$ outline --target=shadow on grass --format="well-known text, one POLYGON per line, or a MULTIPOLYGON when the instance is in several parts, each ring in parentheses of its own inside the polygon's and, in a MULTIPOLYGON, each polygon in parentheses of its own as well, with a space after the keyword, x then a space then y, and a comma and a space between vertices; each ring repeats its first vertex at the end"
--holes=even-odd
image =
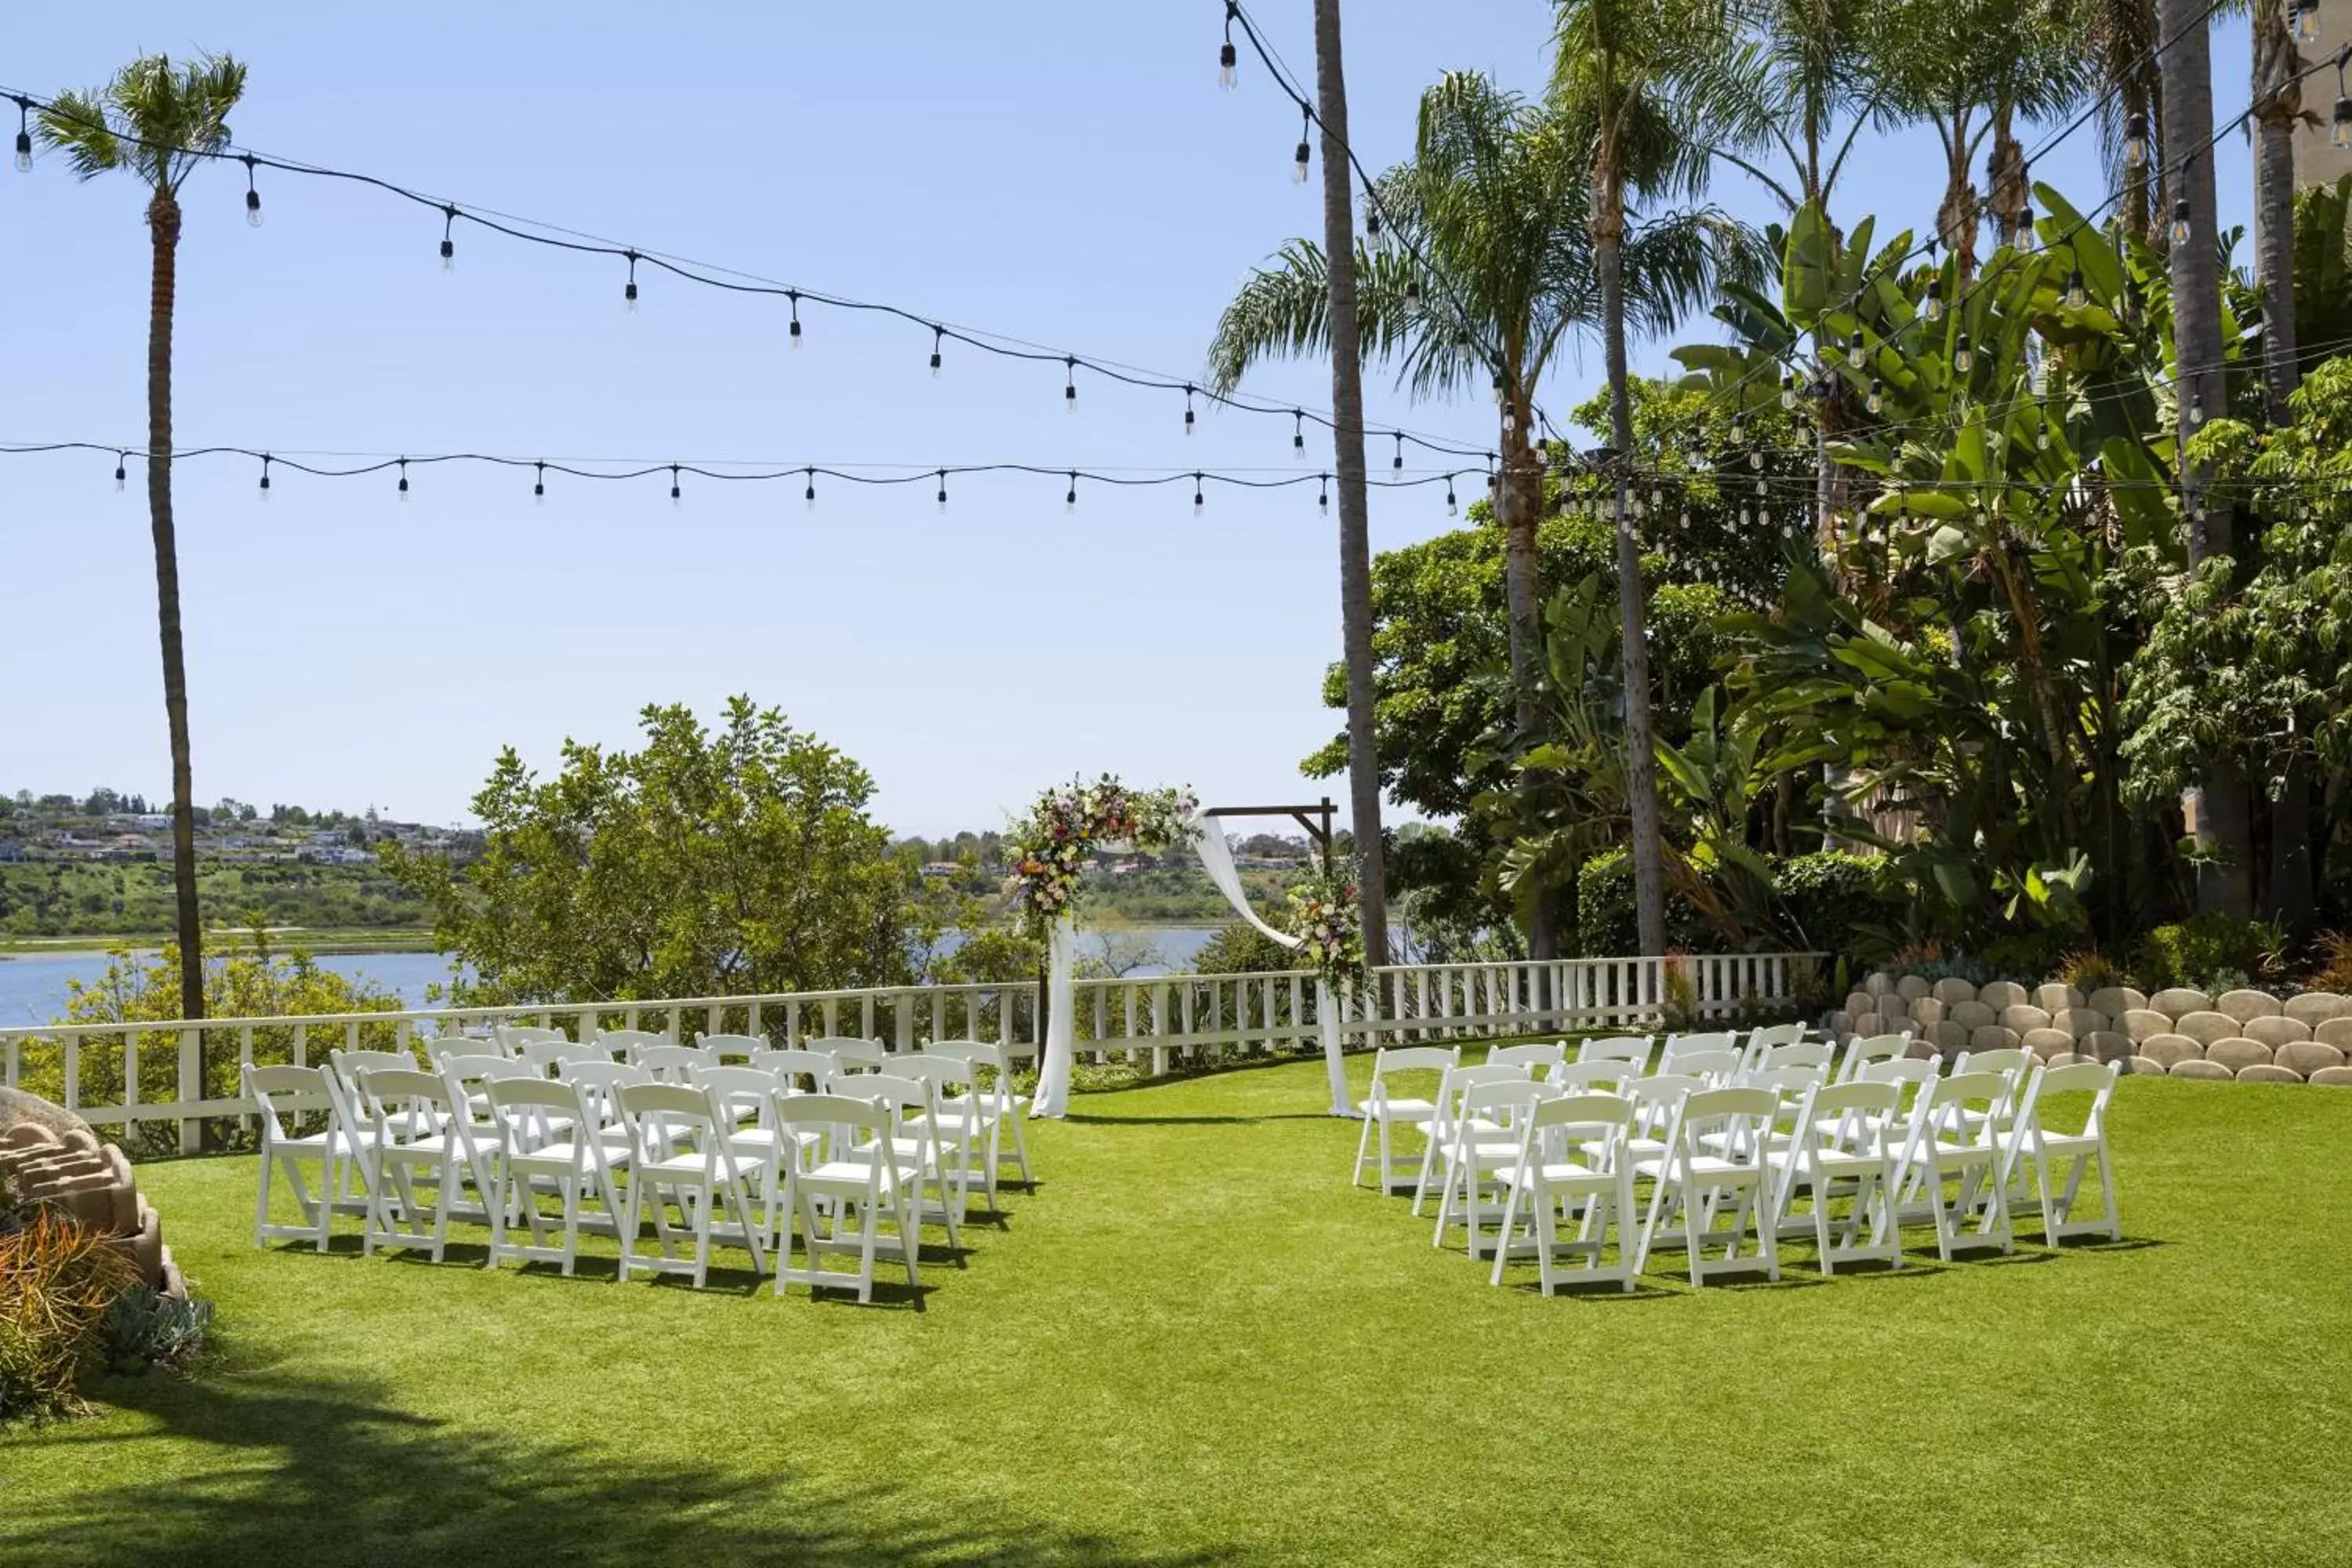
POLYGON ((1150 1116, 1069 1114, 1066 1121, 1074 1124, 1108 1126, 1245 1126, 1285 1121, 1339 1121, 1344 1119, 1332 1117, 1327 1112, 1274 1112, 1260 1114, 1213 1114, 1150 1116))
POLYGON ((641 1466, 624 1447, 537 1441, 517 1431, 472 1431, 392 1407, 370 1383, 245 1372, 233 1381, 110 1380, 92 1392, 106 1402, 159 1423, 159 1434, 58 1433, 82 1479, 68 1496, 29 1502, 13 1499, 0 1541, 33 1549, 22 1559, 0 1545, 0 1561, 81 1565, 154 1562, 190 1565, 437 1563, 625 1564, 701 1563, 839 1565, 880 1563, 1144 1565, 1148 1568, 1192 1568, 1229 1560, 1224 1551, 1170 1552, 1009 1517, 985 1504, 960 1508, 950 1522, 925 1516, 923 1494, 887 1480, 821 1489, 793 1470, 789 1434, 748 1474, 641 1466), (116 1479, 156 1435, 201 1447, 203 1470, 153 1480, 116 1479))

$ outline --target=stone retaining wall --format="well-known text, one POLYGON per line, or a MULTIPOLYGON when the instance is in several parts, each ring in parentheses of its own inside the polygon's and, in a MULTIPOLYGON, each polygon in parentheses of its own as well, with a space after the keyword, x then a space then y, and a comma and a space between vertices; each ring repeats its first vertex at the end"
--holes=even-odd
POLYGON ((2311 991, 2283 999, 2257 990, 2239 989, 2215 996, 2179 987, 2149 995, 2126 986, 2084 993, 2058 982, 2030 988, 2009 981, 1983 984, 1881 971, 1871 973, 1829 1022, 1840 1037, 1913 1032, 1913 1055, 1951 1058, 1963 1051, 2024 1047, 2051 1063, 2121 1060, 2128 1071, 2198 1079, 2352 1086, 2352 997, 2311 991))
POLYGON ((0 1127, 0 1169, 12 1176, 20 1200, 51 1202, 79 1225, 110 1237, 144 1282, 170 1297, 185 1300, 185 1285, 163 1238, 160 1217, 140 1194, 131 1163, 120 1148, 100 1142, 89 1128, 26 1119, 0 1127))

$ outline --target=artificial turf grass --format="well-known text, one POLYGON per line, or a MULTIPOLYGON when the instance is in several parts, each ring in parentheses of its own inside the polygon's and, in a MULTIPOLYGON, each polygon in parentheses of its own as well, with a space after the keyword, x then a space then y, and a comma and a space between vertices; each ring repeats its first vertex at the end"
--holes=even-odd
POLYGON ((1008 1195, 1006 1226, 971 1225, 965 1266, 927 1265, 922 1307, 772 1299, 738 1269, 719 1289, 480 1268, 471 1235, 447 1263, 250 1247, 251 1158, 152 1164, 142 1174, 185 1267, 222 1304, 225 1352, 203 1378, 103 1382, 100 1419, 0 1438, 0 1563, 469 1562, 1511 1563, 2334 1563, 2352 1559, 2352 1504, 2335 1461, 2352 1402, 2344 1199, 2328 1180, 2352 1140, 2352 1094, 2127 1079, 2114 1111, 2126 1243, 2044 1250, 2025 1223, 2020 1260, 1937 1264, 1925 1229, 1910 1231, 1911 1267, 1822 1280, 1792 1243, 1783 1283, 1687 1289, 1664 1247, 1641 1294, 1540 1298, 1527 1266, 1500 1291, 1394 1200, 1345 1185, 1356 1130, 1320 1116, 1321 1067, 1310 1062, 1077 1098, 1068 1123, 1031 1127, 1042 1190, 1008 1195))

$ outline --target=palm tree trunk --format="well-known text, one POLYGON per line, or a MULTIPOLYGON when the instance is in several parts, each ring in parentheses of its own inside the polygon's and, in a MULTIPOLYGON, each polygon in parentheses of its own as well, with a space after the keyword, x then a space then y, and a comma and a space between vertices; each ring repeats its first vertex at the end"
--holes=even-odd
POLYGON ((1360 914, 1366 962, 1376 967, 1389 963, 1384 855, 1381 821, 1382 778, 1377 752, 1372 647, 1372 615, 1358 300, 1339 0, 1315 0, 1318 108, 1321 127, 1326 253, 1328 258, 1328 320, 1339 531, 1343 659, 1346 672, 1351 818, 1360 894, 1360 914))
MULTIPOLYGON (((2222 362, 2213 149, 2210 145, 2212 108, 2208 11, 2198 0, 2159 0, 2164 134, 2171 200, 2188 202, 2189 239, 2169 247, 2172 317, 2180 405, 2200 403, 2211 415, 2227 407, 2222 362)), ((2217 759, 2208 771, 2198 816, 2198 837, 2210 856, 2199 879, 2200 907, 2244 917, 2252 911, 2251 798, 2242 771, 2231 759, 2217 759)), ((2231 524, 2225 507, 2208 501, 2205 522, 2189 529, 2189 553, 2192 564, 2232 552, 2231 524)), ((2191 422, 2180 419, 2180 474, 2185 495, 2201 497, 2205 476, 2191 469, 2187 451, 2191 422)))
POLYGON ((149 209, 152 253, 148 378, 149 426, 147 479, 158 595, 159 626, 173 790, 173 826, 177 938, 181 975, 181 1016, 201 1020, 205 1012, 202 939, 195 860, 191 751, 172 491, 172 349, 177 247, 182 218, 175 196, 164 190, 154 196, 149 209))
POLYGON ((2283 0, 2255 7, 2253 21, 2256 97, 2254 110, 2254 181, 2257 267, 2262 290, 2263 366, 2267 412, 2274 428, 2292 420, 2291 397, 2299 381, 2294 317, 2293 221, 2295 182, 2292 140, 2302 102, 2296 76, 2302 66, 2287 27, 2283 0))
MULTIPOLYGON (((1514 433, 1501 438, 1501 465, 1495 500, 1497 523, 1503 537, 1507 609, 1517 729, 1522 737, 1532 735, 1540 724, 1537 691, 1542 659, 1540 567, 1537 546, 1541 508, 1541 475, 1525 434, 1528 414, 1518 410, 1514 433)), ((1517 394, 1509 392, 1517 409, 1517 394)))
POLYGON ((1630 468, 1635 447, 1631 411, 1624 325, 1622 193, 1612 180, 1596 181, 1594 242, 1602 310, 1606 372, 1609 380, 1614 475, 1615 549, 1621 617, 1621 668, 1625 710, 1626 764, 1638 941, 1642 956, 1662 955, 1665 952, 1664 873, 1639 542, 1631 512, 1630 468))

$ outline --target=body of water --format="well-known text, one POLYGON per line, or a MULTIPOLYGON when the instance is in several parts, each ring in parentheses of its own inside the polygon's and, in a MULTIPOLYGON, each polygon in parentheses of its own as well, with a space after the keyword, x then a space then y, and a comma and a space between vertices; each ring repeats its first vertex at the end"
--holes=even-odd
MULTIPOLYGON (((65 1015, 71 982, 94 983, 103 975, 108 961, 101 955, 0 955, 0 1028, 55 1022, 65 1015)), ((1186 967, 1216 931, 1207 928, 1139 928, 1106 932, 1080 931, 1079 959, 1107 957, 1124 965, 1146 952, 1155 960, 1135 967, 1133 973, 1150 975, 1186 967)), ((320 967, 355 979, 365 979, 410 1007, 425 1006, 426 986, 449 980, 449 960, 432 952, 320 955, 315 961, 320 967)))

